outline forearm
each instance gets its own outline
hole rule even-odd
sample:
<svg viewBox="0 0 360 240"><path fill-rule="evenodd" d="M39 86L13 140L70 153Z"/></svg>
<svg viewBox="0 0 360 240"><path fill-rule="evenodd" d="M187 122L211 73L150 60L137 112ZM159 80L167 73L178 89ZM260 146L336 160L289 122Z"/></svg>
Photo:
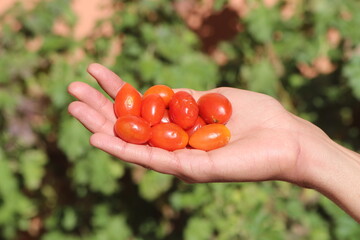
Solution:
<svg viewBox="0 0 360 240"><path fill-rule="evenodd" d="M324 194L336 203L346 211L350 215L357 221L360 223L360 158L359 154L352 152L340 146L338 146L340 153L338 158L333 160L335 164L328 169L330 170L326 173L328 176L329 182L319 186L319 192L323 191Z"/></svg>
<svg viewBox="0 0 360 240"><path fill-rule="evenodd" d="M322 146L318 145L319 149L313 147L315 153L311 156L314 166L309 168L309 182L312 186L311 187L328 197L356 220L360 223L360 155L341 146L330 140L323 140ZM318 159L314 159L315 156Z"/></svg>

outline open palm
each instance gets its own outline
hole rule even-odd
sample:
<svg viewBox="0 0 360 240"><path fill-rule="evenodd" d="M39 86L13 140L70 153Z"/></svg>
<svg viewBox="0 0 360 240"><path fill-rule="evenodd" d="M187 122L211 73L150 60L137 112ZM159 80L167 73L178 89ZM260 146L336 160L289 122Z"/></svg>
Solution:
<svg viewBox="0 0 360 240"><path fill-rule="evenodd" d="M125 161L133 163L164 173L174 175L187 182L241 181L282 180L292 181L299 176L298 157L300 151L296 125L299 120L287 111L274 99L266 95L233 88L219 88L203 92L196 91L189 89L181 89L192 94L196 100L202 95L209 92L217 92L226 96L231 102L233 106L233 114L227 125L231 132L232 136L229 144L224 147L207 152L194 149L184 149L171 152L158 148L142 145L137 145L126 143L114 135L113 127L116 120L113 109L113 102L107 98L98 91L83 82L74 82L69 87L69 92L79 100L69 104L69 112L93 133L90 143L94 146ZM106 68L98 64L91 64L87 70L98 82L112 99L124 83L119 77Z"/></svg>

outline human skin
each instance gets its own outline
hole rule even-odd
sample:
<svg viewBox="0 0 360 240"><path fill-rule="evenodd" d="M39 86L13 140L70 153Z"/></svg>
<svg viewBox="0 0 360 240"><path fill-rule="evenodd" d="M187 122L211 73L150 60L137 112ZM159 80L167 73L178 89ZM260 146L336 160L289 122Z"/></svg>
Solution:
<svg viewBox="0 0 360 240"><path fill-rule="evenodd" d="M113 102L97 90L82 82L72 82L68 88L69 93L78 99L70 104L68 108L70 114L80 121L93 134L90 139L90 144L124 161L133 163L163 173L173 175L188 183L220 182L238 182L278 180L289 182L304 187L315 189L329 198L360 223L360 207L358 203L360 198L360 155L339 145L329 138L321 129L309 122L296 116L288 111L276 100L269 96L254 92L232 88L218 88L207 91L196 91L189 89L175 89L175 91L188 91L196 100L205 93L216 92L225 95L233 105L233 113L227 125L232 134L230 142L224 147L207 152L195 149L186 149L171 151L145 145L136 145L124 142L114 135L114 124L116 120L113 108ZM87 71L93 76L108 95L113 99L124 83L116 74L99 64L90 64Z"/></svg>

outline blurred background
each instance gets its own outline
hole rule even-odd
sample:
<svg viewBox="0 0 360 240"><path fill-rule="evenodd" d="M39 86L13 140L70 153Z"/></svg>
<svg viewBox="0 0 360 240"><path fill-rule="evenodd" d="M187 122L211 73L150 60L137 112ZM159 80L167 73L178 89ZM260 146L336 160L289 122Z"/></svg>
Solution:
<svg viewBox="0 0 360 240"><path fill-rule="evenodd" d="M157 0L23 0L0 0L0 239L31 240L39 239L50 240L115 240L166 239L170 240L297 239L360 239L360 226L334 204L316 192L282 182L197 184L189 185L169 176L124 163L90 146L88 142L90 133L67 113L67 105L74 99L65 91L69 83L75 81L86 82L98 88L86 71L88 63L97 62L108 67L142 91L153 84L165 84L174 88L183 87L204 90L220 86L230 86L264 93L275 97L290 111L318 125L332 138L348 148L360 151L360 2L356 0L186 0L179 1Z"/></svg>

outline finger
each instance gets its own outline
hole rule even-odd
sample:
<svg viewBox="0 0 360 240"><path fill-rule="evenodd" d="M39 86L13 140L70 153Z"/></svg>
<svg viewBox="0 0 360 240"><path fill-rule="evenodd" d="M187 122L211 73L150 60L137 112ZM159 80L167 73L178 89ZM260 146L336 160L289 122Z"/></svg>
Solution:
<svg viewBox="0 0 360 240"><path fill-rule="evenodd" d="M101 114L97 111L91 108L91 107L84 103L79 101L75 101L70 104L68 108L69 113L77 119L90 131L94 133L102 133L114 136L114 122L109 121L105 116Z"/></svg>
<svg viewBox="0 0 360 240"><path fill-rule="evenodd" d="M127 143L116 137L104 134L98 133L92 135L90 139L90 144L116 157L125 161L143 166L154 170L163 173L177 176L182 174L178 173L181 172L181 164L175 156L174 152L170 152L159 148L151 147L147 145L139 145Z"/></svg>
<svg viewBox="0 0 360 240"><path fill-rule="evenodd" d="M95 78L104 91L108 93L110 97L114 99L117 93L122 86L125 82L118 76L113 72L107 68L99 64L95 63L91 64L90 64L87 70L91 76L92 75Z"/></svg>
<svg viewBox="0 0 360 240"><path fill-rule="evenodd" d="M108 99L100 92L87 84L82 82L74 82L70 84L68 88L68 92L79 100L85 103L92 108L97 111L101 114L105 116L109 121L114 122L116 121L116 117L114 113L113 107L113 103Z"/></svg>

